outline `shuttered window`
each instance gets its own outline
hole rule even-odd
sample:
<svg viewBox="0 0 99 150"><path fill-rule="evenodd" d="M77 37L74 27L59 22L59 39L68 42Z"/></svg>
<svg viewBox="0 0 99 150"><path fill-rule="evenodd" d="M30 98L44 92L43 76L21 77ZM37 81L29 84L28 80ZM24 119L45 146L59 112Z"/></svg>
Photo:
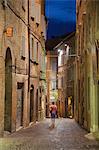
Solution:
<svg viewBox="0 0 99 150"><path fill-rule="evenodd" d="M36 3L35 8L36 12L35 13L36 17L35 20L36 18L36 23L40 24L41 11L41 7L40 4Z"/></svg>
<svg viewBox="0 0 99 150"><path fill-rule="evenodd" d="M34 45L33 56L33 60L36 61L37 49L36 45L36 41L34 39Z"/></svg>
<svg viewBox="0 0 99 150"><path fill-rule="evenodd" d="M52 90L55 90L56 88L56 81L52 81Z"/></svg>
<svg viewBox="0 0 99 150"><path fill-rule="evenodd" d="M22 36L22 47L20 51L20 55L24 57L25 57L25 38L26 37Z"/></svg>
<svg viewBox="0 0 99 150"><path fill-rule="evenodd" d="M33 61L34 53L34 41L32 36L30 39L30 57Z"/></svg>
<svg viewBox="0 0 99 150"><path fill-rule="evenodd" d="M35 18L35 0L31 0L31 17Z"/></svg>
<svg viewBox="0 0 99 150"><path fill-rule="evenodd" d="M57 69L56 65L57 67L57 59L55 58L51 58L51 70L56 72L56 67Z"/></svg>
<svg viewBox="0 0 99 150"><path fill-rule="evenodd" d="M36 48L37 47L36 59L37 63L38 61L38 54L39 46L37 41L36 45L37 44Z"/></svg>

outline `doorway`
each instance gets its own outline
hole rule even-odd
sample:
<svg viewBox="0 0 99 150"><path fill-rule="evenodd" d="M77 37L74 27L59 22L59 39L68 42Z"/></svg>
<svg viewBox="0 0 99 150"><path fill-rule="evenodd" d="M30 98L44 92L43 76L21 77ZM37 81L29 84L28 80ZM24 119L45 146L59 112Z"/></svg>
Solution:
<svg viewBox="0 0 99 150"><path fill-rule="evenodd" d="M33 122L33 118L34 110L34 85L30 91L30 122Z"/></svg>
<svg viewBox="0 0 99 150"><path fill-rule="evenodd" d="M16 129L17 129L23 125L23 105L24 93L23 95L24 89L24 83L17 83L17 107L16 120Z"/></svg>
<svg viewBox="0 0 99 150"><path fill-rule="evenodd" d="M36 121L38 121L38 90L37 88L36 95Z"/></svg>
<svg viewBox="0 0 99 150"><path fill-rule="evenodd" d="M5 104L4 119L4 130L7 131L11 132L11 128L12 116L12 58L10 48L7 48L5 60Z"/></svg>

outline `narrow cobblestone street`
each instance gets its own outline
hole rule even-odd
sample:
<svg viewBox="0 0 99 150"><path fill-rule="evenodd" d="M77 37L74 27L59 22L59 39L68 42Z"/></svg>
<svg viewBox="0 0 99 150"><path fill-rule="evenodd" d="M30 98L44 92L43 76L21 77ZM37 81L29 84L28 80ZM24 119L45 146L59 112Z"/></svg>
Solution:
<svg viewBox="0 0 99 150"><path fill-rule="evenodd" d="M88 133L86 131L79 127L79 125L72 119L57 119L56 122L56 127L52 130L49 129L50 119L46 119L40 123L35 123L37 124L32 125L28 128L24 129L22 129L19 131L17 131L17 132L7 136L8 137L2 138L0 140L0 150L99 150L99 142L94 140L89 140L84 136Z"/></svg>

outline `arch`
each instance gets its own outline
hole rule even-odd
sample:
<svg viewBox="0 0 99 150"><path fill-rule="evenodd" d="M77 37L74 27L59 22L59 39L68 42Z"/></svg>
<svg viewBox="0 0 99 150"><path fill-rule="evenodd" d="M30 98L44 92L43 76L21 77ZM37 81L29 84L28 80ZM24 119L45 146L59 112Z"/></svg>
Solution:
<svg viewBox="0 0 99 150"><path fill-rule="evenodd" d="M12 45L8 44L7 43L7 47L5 47L3 54L4 58L6 58L7 52L7 50L10 50L12 61L12 65L16 64L15 63L15 51L14 53Z"/></svg>
<svg viewBox="0 0 99 150"><path fill-rule="evenodd" d="M12 112L12 57L11 53L10 48L7 48L6 52L5 61L5 104L4 119L4 130L7 131L11 132L11 126Z"/></svg>

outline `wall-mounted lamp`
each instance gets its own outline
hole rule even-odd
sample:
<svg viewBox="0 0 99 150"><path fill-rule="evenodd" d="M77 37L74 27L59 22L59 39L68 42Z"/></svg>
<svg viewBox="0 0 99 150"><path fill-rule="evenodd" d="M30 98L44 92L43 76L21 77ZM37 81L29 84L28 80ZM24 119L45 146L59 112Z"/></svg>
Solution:
<svg viewBox="0 0 99 150"><path fill-rule="evenodd" d="M66 47L67 47L67 44L63 45Z"/></svg>
<svg viewBox="0 0 99 150"><path fill-rule="evenodd" d="M13 27L7 27L5 33L6 31L6 36L8 37L12 37L13 35Z"/></svg>

